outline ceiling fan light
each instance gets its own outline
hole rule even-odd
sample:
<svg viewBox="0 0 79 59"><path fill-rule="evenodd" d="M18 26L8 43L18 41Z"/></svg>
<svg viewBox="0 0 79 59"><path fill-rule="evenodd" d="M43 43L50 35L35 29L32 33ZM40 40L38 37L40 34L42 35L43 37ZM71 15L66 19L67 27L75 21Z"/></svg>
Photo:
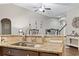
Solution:
<svg viewBox="0 0 79 59"><path fill-rule="evenodd" d="M43 11L43 9L41 8L39 8L39 11Z"/></svg>
<svg viewBox="0 0 79 59"><path fill-rule="evenodd" d="M45 12L45 9L39 8L40 13L41 12Z"/></svg>
<svg viewBox="0 0 79 59"><path fill-rule="evenodd" d="M45 10L42 11L45 12Z"/></svg>

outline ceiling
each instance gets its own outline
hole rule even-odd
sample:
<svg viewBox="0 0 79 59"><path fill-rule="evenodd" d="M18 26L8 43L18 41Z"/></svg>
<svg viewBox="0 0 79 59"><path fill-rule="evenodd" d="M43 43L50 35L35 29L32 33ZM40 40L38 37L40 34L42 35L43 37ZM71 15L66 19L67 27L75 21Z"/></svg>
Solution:
<svg viewBox="0 0 79 59"><path fill-rule="evenodd" d="M29 10L34 12L37 13L48 16L49 17L62 17L66 16L66 12L71 9L78 7L79 7L79 4L77 3L42 3L46 6L44 7L51 8L51 10L46 10L44 13L42 12L37 11L39 12L35 12L36 8L33 7L40 7L41 5L41 3L17 3L19 4L14 4L16 5L24 8L29 9Z"/></svg>

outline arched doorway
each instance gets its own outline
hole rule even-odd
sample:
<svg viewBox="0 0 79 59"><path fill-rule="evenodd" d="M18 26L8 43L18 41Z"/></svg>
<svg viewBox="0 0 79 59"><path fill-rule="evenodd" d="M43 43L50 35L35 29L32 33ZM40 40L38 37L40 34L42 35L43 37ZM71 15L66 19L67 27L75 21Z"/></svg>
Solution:
<svg viewBox="0 0 79 59"><path fill-rule="evenodd" d="M11 23L10 19L7 18L3 18L1 21L2 33L3 34L11 34Z"/></svg>

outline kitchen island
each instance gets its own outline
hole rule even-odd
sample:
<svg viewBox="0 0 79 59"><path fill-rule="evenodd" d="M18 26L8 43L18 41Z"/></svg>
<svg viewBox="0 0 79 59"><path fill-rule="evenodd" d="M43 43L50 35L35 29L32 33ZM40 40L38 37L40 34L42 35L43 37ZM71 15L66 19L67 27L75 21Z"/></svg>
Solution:
<svg viewBox="0 0 79 59"><path fill-rule="evenodd" d="M36 38L39 37L40 38L41 37L41 39L43 39L42 41L44 42L39 41L40 43L35 43L36 42L35 40L32 42L33 44L36 44L33 47L30 47L30 46L17 46L17 45L13 45L15 43L19 42L18 40L13 41L13 40L6 41L6 42L0 43L0 53L1 55L7 55L8 57L10 54L11 56L57 56L60 55L60 56L63 55L64 52L64 46L63 46L64 44L63 44L63 41L64 41L64 36L45 36L42 38L42 36L27 36L27 37L30 37L33 38L33 37L36 37ZM26 38L26 36L23 36L23 39L25 37ZM27 42L27 40L25 41L24 42ZM29 42L31 43L31 41L28 41ZM2 36L3 38L4 36ZM6 35L5 37L7 37ZM23 42L23 41L20 41ZM51 38L49 39L49 38ZM9 36L8 36L9 37ZM11 37L11 36L10 37ZM19 36L18 36L19 37ZM20 36L21 37L21 36ZM9 38L8 38L9 39ZM12 38L13 39L13 38Z"/></svg>

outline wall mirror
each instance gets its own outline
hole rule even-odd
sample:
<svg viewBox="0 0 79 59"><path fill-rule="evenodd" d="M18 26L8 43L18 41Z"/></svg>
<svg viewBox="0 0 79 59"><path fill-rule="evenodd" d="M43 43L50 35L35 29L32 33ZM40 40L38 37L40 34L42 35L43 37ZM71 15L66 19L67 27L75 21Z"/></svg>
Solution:
<svg viewBox="0 0 79 59"><path fill-rule="evenodd" d="M79 28L79 17L74 17L72 22L72 26L75 28Z"/></svg>

